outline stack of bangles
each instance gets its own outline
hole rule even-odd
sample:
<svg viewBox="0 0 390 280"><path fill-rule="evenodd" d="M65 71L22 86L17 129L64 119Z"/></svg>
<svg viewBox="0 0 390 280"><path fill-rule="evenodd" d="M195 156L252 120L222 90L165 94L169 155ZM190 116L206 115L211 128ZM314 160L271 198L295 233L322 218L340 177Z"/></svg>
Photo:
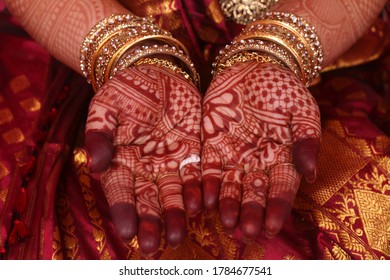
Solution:
<svg viewBox="0 0 390 280"><path fill-rule="evenodd" d="M274 12L270 12L265 14L258 20L247 25L243 30L240 35L233 40L233 42L220 51L213 66L214 67L213 74L217 75L227 68L238 62L244 62L252 60L265 63L272 63L281 65L291 70L302 82L305 86L309 86L312 81L317 77L321 69L323 60L323 53L319 38L314 28L305 20L290 13Z"/></svg>
<svg viewBox="0 0 390 280"><path fill-rule="evenodd" d="M183 44L179 41L173 38L169 32L162 30L151 20L130 15L113 15L102 20L95 25L83 41L81 48L80 63L80 67L83 74L92 85L95 92L119 71L131 66L145 63L167 68L182 75L197 86L199 85L199 78L195 68L189 57L188 52ZM156 55L167 57L173 58L169 59L156 58Z"/></svg>

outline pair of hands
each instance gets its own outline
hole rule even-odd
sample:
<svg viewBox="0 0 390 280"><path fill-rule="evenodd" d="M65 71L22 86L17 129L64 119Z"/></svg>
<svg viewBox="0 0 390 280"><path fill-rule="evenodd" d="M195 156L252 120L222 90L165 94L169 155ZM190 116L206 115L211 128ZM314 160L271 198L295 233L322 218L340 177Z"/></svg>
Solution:
<svg viewBox="0 0 390 280"><path fill-rule="evenodd" d="M129 68L113 77L94 97L90 105L86 131L86 147L90 156L89 168L93 172L103 172L101 180L111 211L113 222L121 238L130 239L137 235L141 252L147 256L153 254L159 247L163 230L167 241L173 248L184 240L186 233L186 216L198 213L202 208L213 209L219 207L220 219L226 230L232 230L238 226L249 240L258 237L263 229L268 237L276 236L290 212L302 175L310 182L316 177L316 160L320 139L320 122L319 111L314 99L308 91L290 71L275 65L249 62L234 65L215 77L203 99L195 87L179 75L168 70L149 65L142 65ZM201 155L201 162L195 162L179 167L182 161L194 154Z"/></svg>

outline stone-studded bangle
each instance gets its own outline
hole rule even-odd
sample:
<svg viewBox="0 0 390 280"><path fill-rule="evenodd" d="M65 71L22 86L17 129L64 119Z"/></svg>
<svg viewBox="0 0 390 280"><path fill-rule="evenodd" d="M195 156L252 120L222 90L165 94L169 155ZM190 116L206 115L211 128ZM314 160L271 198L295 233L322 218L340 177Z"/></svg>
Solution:
<svg viewBox="0 0 390 280"><path fill-rule="evenodd" d="M149 19L138 17L126 14L127 15L113 15L103 19L94 26L82 42L80 54L80 68L83 74L88 80L91 73L92 62L92 58L98 48L106 42L107 42L107 38L117 35L123 38L135 37L140 35L151 34L160 34L169 35L169 33L160 29L154 22ZM114 42L112 46L105 46L108 48L115 47ZM119 44L122 38L118 37L119 43Z"/></svg>
<svg viewBox="0 0 390 280"><path fill-rule="evenodd" d="M308 24L305 20L289 13L273 12L275 13L267 13L261 17L261 19L246 26L238 37L229 45L223 49L216 59L215 67L218 68L218 64L222 64L232 56L241 51L247 51L254 50L266 53L272 57L276 58L296 74L299 79L307 86L317 77L321 69L323 58L322 48L317 34L314 28Z"/></svg>
<svg viewBox="0 0 390 280"><path fill-rule="evenodd" d="M123 56L134 48L136 48L147 41L164 44L174 47L180 55L186 56L189 61L188 52L182 43L172 37L170 33L160 29L153 21L145 18L140 18L129 15L113 15L104 19L97 24L92 29L83 42L81 49L80 66L83 74L92 85L96 92L112 75L113 69L117 69L117 64Z"/></svg>
<svg viewBox="0 0 390 280"><path fill-rule="evenodd" d="M261 19L246 26L238 38L257 38L272 41L280 45L295 56L297 60L304 72L302 80L306 85L309 85L311 81L315 79L319 73L322 67L323 57L322 47L318 36L314 28L304 19L290 13L273 12L271 13L267 13L261 17Z"/></svg>
<svg viewBox="0 0 390 280"><path fill-rule="evenodd" d="M277 44L268 41L257 39L243 39L238 41L234 40L232 44L228 45L223 49L219 53L213 65L214 70L211 73L215 75L222 72L221 65L225 65L227 60L231 57L241 52L256 52L263 56L269 56L270 58L280 62L284 66L291 70L300 80L302 76L302 72L298 64L292 54L281 47Z"/></svg>
<svg viewBox="0 0 390 280"><path fill-rule="evenodd" d="M119 61L124 55L129 53L129 51L132 47L137 46L141 43L147 41L151 42L160 43L163 45L167 45L171 46L176 49L176 51L183 55L188 53L184 45L179 41L169 36L161 35L148 35L135 41L135 42L131 41L123 45L112 57L108 64L106 69L105 80L106 81L112 77L112 69L116 68ZM136 49L142 48L142 46L138 46L140 47ZM188 59L190 61L189 56Z"/></svg>
<svg viewBox="0 0 390 280"><path fill-rule="evenodd" d="M182 62L184 70L190 75L191 79L196 86L199 87L199 76L192 61L190 59L183 51L178 49L174 46L164 45L154 45L150 46L143 46L127 53L120 58L117 63L115 68L112 68L111 71L110 76L114 76L117 72L129 67L135 64L139 60L143 58L149 57L153 57L157 55L167 55L172 57L181 62Z"/></svg>

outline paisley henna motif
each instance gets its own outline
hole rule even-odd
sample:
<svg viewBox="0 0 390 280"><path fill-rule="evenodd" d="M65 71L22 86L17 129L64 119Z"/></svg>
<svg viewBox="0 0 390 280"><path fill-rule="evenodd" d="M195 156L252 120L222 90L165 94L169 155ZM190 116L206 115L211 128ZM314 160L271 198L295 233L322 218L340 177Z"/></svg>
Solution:
<svg viewBox="0 0 390 280"><path fill-rule="evenodd" d="M270 236L279 231L289 211L299 185L300 175L291 163L296 163L297 169L306 177L315 177L315 165L305 168L309 164L315 163L320 137L320 117L318 108L314 99L305 87L287 70L275 65L249 62L235 65L223 72L214 79L204 99L203 106L202 138L203 140L202 165L204 193L207 208L215 207L219 198L220 219L226 228L234 228L239 224L245 235L252 238L260 234L263 222ZM293 158L292 148L298 144L300 152ZM276 211L269 211L275 203L282 206ZM306 160L301 160L302 155L307 155ZM216 183L222 187L215 187ZM265 214L265 221L262 220Z"/></svg>
<svg viewBox="0 0 390 280"><path fill-rule="evenodd" d="M196 89L180 76L166 69L148 65L143 65L128 69L120 73L107 83L96 95L91 102L86 130L87 149L91 154L91 170L104 172L100 178L110 206L125 205L135 207L139 219L138 226L138 239L142 252L147 255L152 253L158 249L161 232L160 219L165 218L167 242L174 246L182 241L185 235L185 205L189 210L190 214L199 211L201 204L200 179L200 163L187 164L179 171L180 162L194 153L200 155L200 134L201 98ZM130 218L127 227L137 227L137 222ZM127 239L134 236L123 236ZM102 146L98 151L96 146ZM123 232L137 232L131 230ZM107 170L101 167L108 166ZM102 139L105 144L100 144Z"/></svg>

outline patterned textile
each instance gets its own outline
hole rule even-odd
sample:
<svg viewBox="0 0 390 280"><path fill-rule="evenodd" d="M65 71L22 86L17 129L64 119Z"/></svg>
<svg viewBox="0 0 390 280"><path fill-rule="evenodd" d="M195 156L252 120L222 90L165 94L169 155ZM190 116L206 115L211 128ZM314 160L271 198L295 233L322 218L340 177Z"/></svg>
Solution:
<svg viewBox="0 0 390 280"><path fill-rule="evenodd" d="M224 233L216 211L203 212L188 221L188 236L183 244L173 250L162 241L161 247L153 258L160 259L390 259L390 53L385 44L389 37L389 24L379 19L375 26L369 30L364 38L332 67L340 69L323 73L319 82L311 90L321 109L323 139L319 157L318 180L312 184L302 183L291 215L281 233L271 240L261 237L254 242L245 242L239 230ZM74 148L83 145L84 127L88 104L92 93L84 79L65 67L51 60L47 52L29 38L7 12L3 10L0 15L0 256L6 259L141 259L136 238L126 244L119 239L111 222L107 204L97 175L92 176L81 163L82 154L73 154ZM190 45L193 57L202 73L208 73L214 54L240 30L240 26L225 22L216 0L191 1L187 0L141 0L126 2L128 9L140 15L152 14L159 24ZM209 82L205 77L204 86Z"/></svg>

